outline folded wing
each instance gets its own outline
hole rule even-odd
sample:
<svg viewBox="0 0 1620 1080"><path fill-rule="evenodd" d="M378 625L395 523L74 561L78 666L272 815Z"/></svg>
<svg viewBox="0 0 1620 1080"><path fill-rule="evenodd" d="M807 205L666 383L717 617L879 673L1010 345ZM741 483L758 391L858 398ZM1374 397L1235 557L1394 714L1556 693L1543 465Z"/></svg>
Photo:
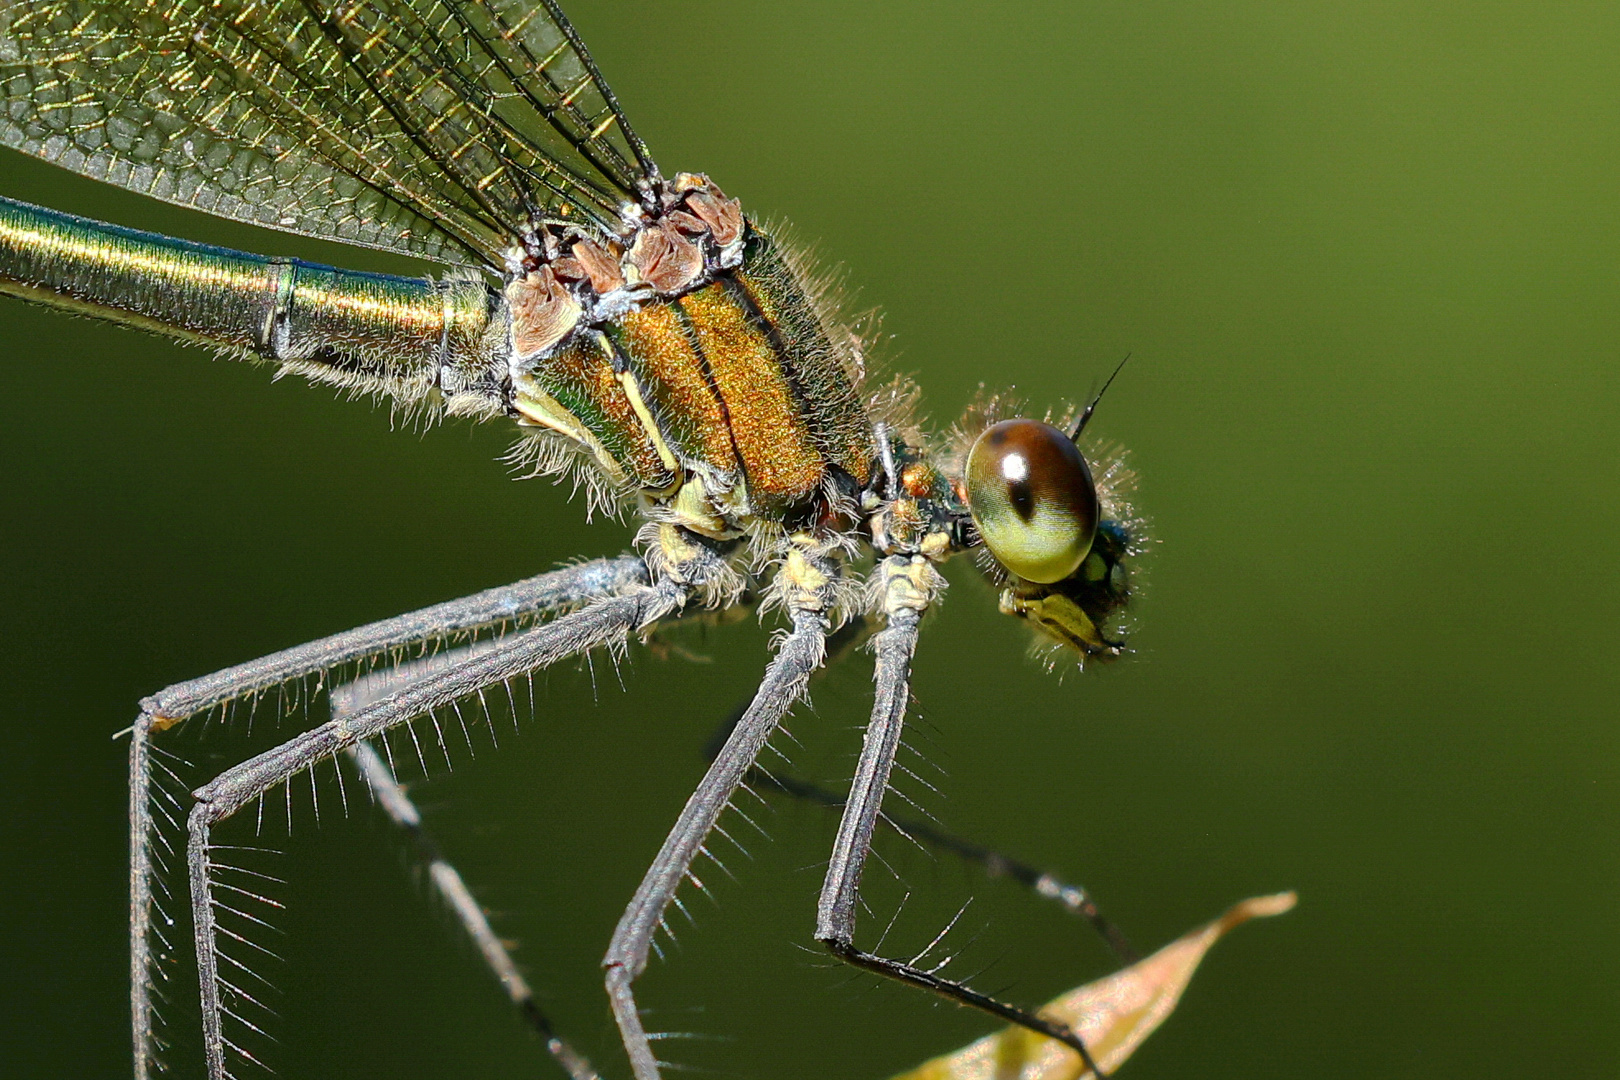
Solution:
<svg viewBox="0 0 1620 1080"><path fill-rule="evenodd" d="M512 242L543 220L611 231L625 202L638 199L657 171L570 26L551 0L123 0L0 0L0 143L147 195L255 224L404 253L444 263L498 268Z"/></svg>

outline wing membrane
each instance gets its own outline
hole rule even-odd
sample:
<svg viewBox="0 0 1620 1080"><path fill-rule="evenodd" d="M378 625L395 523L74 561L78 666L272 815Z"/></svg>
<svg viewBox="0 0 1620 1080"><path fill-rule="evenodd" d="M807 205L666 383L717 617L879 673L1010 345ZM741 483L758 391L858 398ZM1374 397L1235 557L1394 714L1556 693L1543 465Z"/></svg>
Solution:
<svg viewBox="0 0 1620 1080"><path fill-rule="evenodd" d="M0 0L0 142L141 193L253 223L455 263L499 266L506 247L540 218L613 228L621 205L657 173L566 20L550 0L130 0Z"/></svg>

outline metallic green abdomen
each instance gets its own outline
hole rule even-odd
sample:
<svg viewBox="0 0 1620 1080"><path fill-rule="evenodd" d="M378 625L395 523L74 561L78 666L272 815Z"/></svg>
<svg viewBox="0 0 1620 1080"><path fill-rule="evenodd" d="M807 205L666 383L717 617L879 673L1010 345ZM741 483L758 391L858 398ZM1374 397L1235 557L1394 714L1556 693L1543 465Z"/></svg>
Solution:
<svg viewBox="0 0 1620 1080"><path fill-rule="evenodd" d="M472 279L443 283L342 270L292 259L275 259L106 224L0 198L0 292L232 352L295 365L323 380L413 401L438 388L445 365L480 369L489 305L488 289Z"/></svg>

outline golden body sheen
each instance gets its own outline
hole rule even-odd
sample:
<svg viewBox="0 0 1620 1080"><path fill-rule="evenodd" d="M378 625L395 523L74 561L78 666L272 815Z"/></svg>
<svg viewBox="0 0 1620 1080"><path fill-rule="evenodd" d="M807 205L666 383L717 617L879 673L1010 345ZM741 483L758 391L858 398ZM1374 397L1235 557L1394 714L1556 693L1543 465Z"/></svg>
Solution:
<svg viewBox="0 0 1620 1080"><path fill-rule="evenodd" d="M858 373L847 334L825 324L801 275L772 238L749 223L741 263L676 297L654 297L610 319L581 325L548 355L526 362L514 381L513 407L523 421L555 430L586 446L615 481L638 490L655 503L671 504L683 523L711 535L731 535L763 522L792 527L808 523L825 507L828 489L858 490L870 478L875 444L857 388Z"/></svg>

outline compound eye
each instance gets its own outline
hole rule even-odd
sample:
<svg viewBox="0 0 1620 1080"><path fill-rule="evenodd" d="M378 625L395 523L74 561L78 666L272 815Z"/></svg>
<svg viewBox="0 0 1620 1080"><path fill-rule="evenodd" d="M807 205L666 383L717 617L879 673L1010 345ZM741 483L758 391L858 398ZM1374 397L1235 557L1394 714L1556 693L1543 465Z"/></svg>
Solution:
<svg viewBox="0 0 1620 1080"><path fill-rule="evenodd" d="M1075 572L1090 550L1098 523L1098 499L1090 470L1077 446L1064 432L1048 424L1028 419L1011 419L992 425L977 438L969 454L966 473L967 500L973 520L992 555L1010 572L1029 581L1042 584L1057 583Z"/></svg>

